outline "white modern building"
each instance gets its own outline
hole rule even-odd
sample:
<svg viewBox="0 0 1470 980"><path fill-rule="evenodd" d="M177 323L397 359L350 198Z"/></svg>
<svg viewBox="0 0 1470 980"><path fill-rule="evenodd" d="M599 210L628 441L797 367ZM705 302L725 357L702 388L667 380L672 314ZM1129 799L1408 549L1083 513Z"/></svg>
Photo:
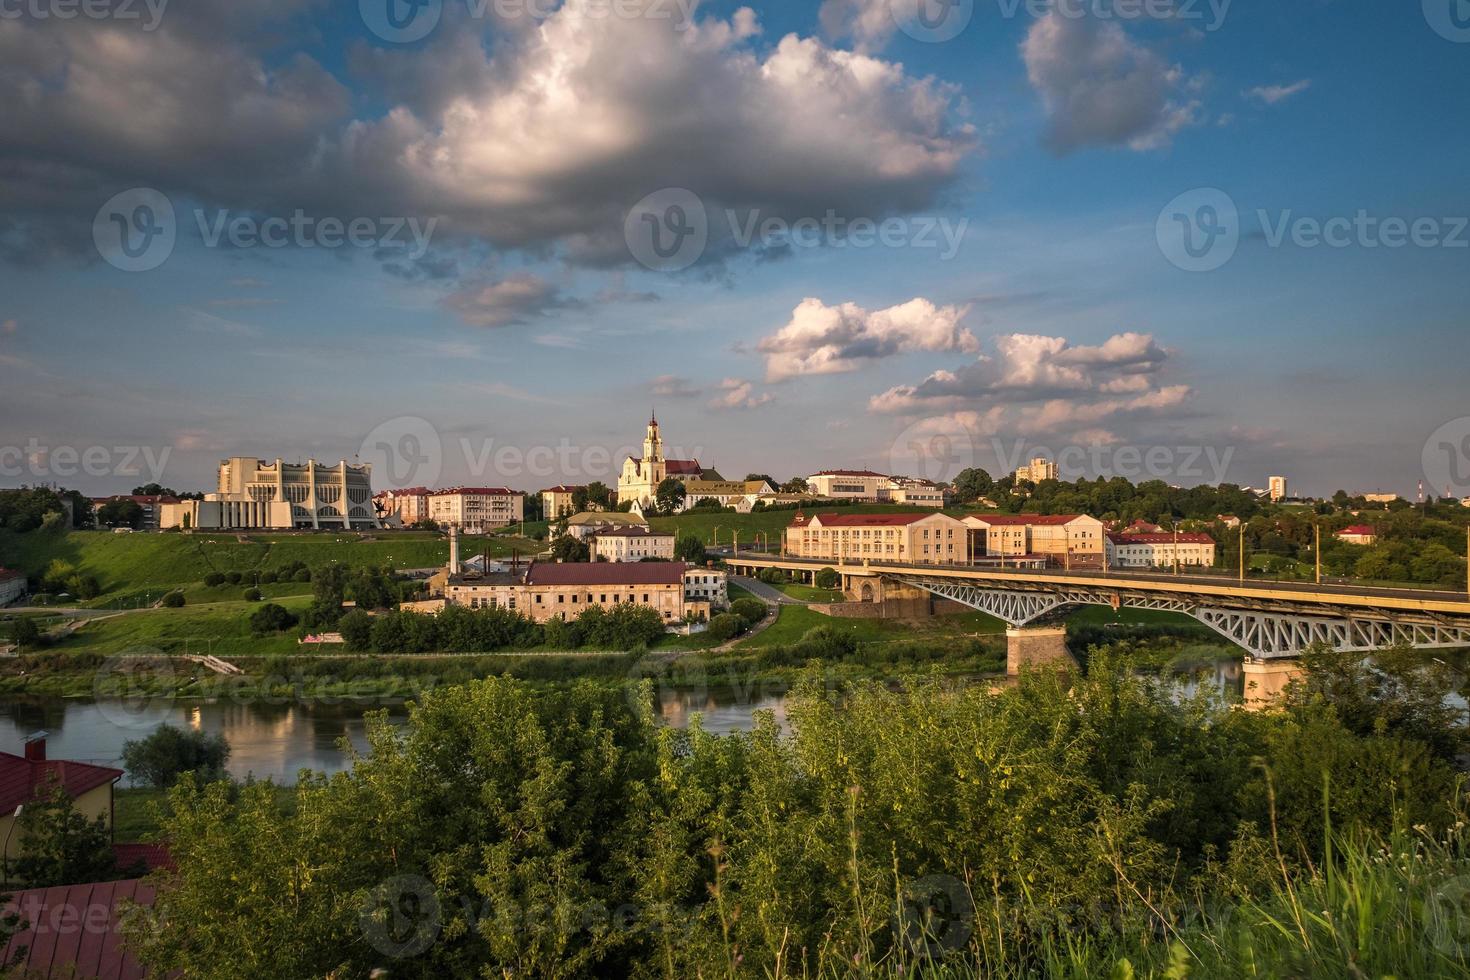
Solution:
<svg viewBox="0 0 1470 980"><path fill-rule="evenodd" d="M373 529L382 527L372 502L371 467L366 464L349 464L344 460L335 465L324 465L314 460L289 464L278 458L273 462L247 457L232 457L219 464L217 491L199 500L187 500L159 505L159 528L164 529L206 530Z"/></svg>
<svg viewBox="0 0 1470 980"><path fill-rule="evenodd" d="M1198 532L1184 532L1176 533L1163 532L1146 534L1125 534L1111 533L1107 535L1107 560L1110 568L1196 568L1213 566L1216 558L1216 543L1210 535Z"/></svg>
<svg viewBox="0 0 1470 980"><path fill-rule="evenodd" d="M427 494L428 518L443 527L454 527L469 533L477 534L523 521L525 495L503 487L495 488L455 487L432 491Z"/></svg>

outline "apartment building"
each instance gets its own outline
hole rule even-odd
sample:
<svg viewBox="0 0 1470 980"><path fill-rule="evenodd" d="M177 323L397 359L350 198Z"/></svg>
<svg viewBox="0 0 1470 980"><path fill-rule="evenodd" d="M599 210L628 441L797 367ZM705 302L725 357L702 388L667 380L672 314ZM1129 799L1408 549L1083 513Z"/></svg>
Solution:
<svg viewBox="0 0 1470 980"><path fill-rule="evenodd" d="M1110 568L1136 568L1211 567L1215 564L1216 544L1210 535L1198 532L1137 534L1111 533L1107 535L1107 560Z"/></svg>
<svg viewBox="0 0 1470 980"><path fill-rule="evenodd" d="M445 527L456 527L468 533L481 533L522 521L524 517L524 494L505 488L483 488L458 487L432 491L427 495L429 519Z"/></svg>
<svg viewBox="0 0 1470 980"><path fill-rule="evenodd" d="M963 522L942 514L877 514L871 515L822 513L807 517L799 512L784 534L785 552L788 556L852 563L868 560L910 563L969 563L971 555L968 529Z"/></svg>
<svg viewBox="0 0 1470 980"><path fill-rule="evenodd" d="M1032 459L1029 463L1018 468L1014 476L1016 482L1040 483L1047 480L1058 480L1058 468L1056 462L1039 456Z"/></svg>
<svg viewBox="0 0 1470 980"><path fill-rule="evenodd" d="M1040 557L1062 567L1101 567L1105 556L1104 526L1101 521L1086 515L969 515L962 521L972 534L971 550L976 558L988 557L1007 558Z"/></svg>
<svg viewBox="0 0 1470 980"><path fill-rule="evenodd" d="M577 513L574 501L577 494L586 490L584 486L559 485L541 491L543 515L546 520L554 521Z"/></svg>
<svg viewBox="0 0 1470 980"><path fill-rule="evenodd" d="M429 506L428 499L430 491L425 486L395 490L382 491L374 495L374 506L380 520L390 524L395 520L405 527L411 527L429 518Z"/></svg>
<svg viewBox="0 0 1470 980"><path fill-rule="evenodd" d="M675 537L672 533L658 532L639 526L613 527L597 533L589 541L594 559L610 562L636 562L650 559L672 561L674 557Z"/></svg>

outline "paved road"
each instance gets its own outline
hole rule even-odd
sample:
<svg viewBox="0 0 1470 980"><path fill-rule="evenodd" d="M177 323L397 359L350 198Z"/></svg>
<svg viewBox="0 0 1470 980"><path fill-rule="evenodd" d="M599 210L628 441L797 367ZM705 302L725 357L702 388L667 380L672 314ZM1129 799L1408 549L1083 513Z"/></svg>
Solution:
<svg viewBox="0 0 1470 980"><path fill-rule="evenodd" d="M756 579L742 576L732 576L730 582L750 592L760 598L778 605L806 605L807 603L789 596L772 586Z"/></svg>

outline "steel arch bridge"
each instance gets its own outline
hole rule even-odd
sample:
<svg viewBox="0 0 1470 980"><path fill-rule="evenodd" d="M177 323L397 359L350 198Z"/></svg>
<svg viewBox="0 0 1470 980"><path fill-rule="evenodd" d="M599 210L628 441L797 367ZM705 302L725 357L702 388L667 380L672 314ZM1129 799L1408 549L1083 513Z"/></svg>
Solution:
<svg viewBox="0 0 1470 980"><path fill-rule="evenodd" d="M1399 644L1427 650L1470 647L1470 601L1465 594L1400 589L1242 581L1216 576L1178 576L1166 574L1014 569L955 565L907 565L867 562L859 564L747 554L726 559L734 571L774 568L805 573L832 566L845 580L879 579L918 590L988 613L1017 629L1035 624L1067 607L1089 604L1177 612L1198 620L1260 660L1288 659L1319 643L1342 652L1368 652Z"/></svg>
<svg viewBox="0 0 1470 980"><path fill-rule="evenodd" d="M895 574L893 579L989 614L1019 629L1069 606L1099 605L1169 611L1191 616L1261 660L1292 657L1318 643L1342 652L1367 652L1401 644L1421 649L1443 649L1470 646L1470 623L1399 617L1377 618L1359 614L1336 616L1313 615L1303 612L1230 607L1178 597L1121 594L1117 591L1099 589L1013 590Z"/></svg>

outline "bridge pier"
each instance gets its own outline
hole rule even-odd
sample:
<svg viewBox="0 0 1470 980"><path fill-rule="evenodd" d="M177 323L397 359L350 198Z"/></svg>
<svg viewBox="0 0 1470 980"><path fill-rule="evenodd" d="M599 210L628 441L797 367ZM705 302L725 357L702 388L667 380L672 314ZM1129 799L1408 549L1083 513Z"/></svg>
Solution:
<svg viewBox="0 0 1470 980"><path fill-rule="evenodd" d="M1076 669L1078 665L1066 646L1066 631L1064 626L1046 626L1038 627L1007 628L1007 674L1015 677L1027 669L1044 668L1055 668L1064 672Z"/></svg>
<svg viewBox="0 0 1470 980"><path fill-rule="evenodd" d="M1281 702L1288 684L1304 675L1305 671L1297 659L1284 659L1262 660L1247 658L1243 664L1244 686L1243 704L1249 710L1265 710Z"/></svg>

